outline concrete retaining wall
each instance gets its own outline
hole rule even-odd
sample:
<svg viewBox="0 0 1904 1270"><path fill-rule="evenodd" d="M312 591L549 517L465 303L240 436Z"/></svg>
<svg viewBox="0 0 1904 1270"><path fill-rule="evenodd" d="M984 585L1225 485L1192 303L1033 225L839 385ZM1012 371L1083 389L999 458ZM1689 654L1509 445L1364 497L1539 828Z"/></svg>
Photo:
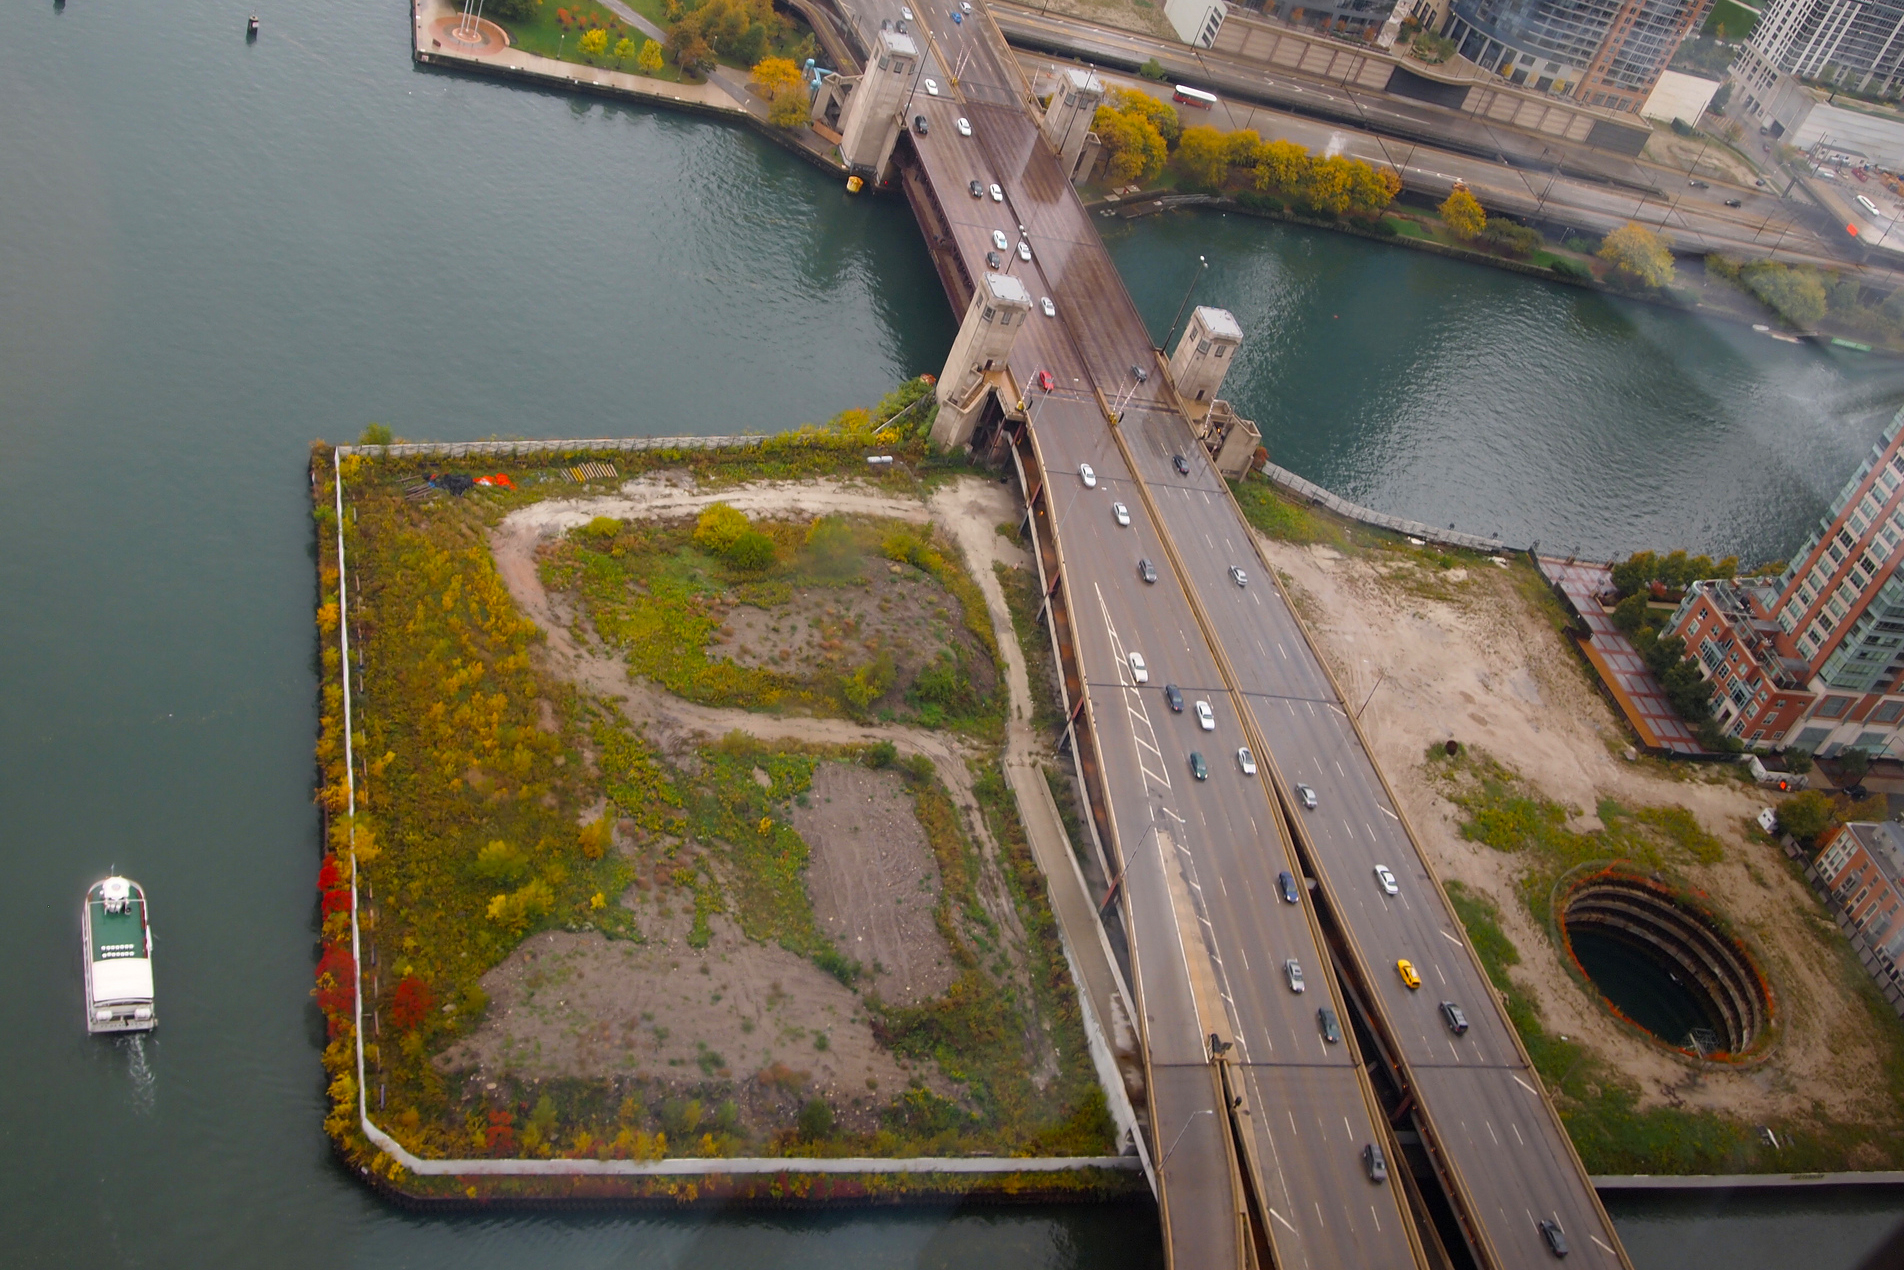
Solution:
<svg viewBox="0 0 1904 1270"><path fill-rule="evenodd" d="M1527 550L1523 547L1505 544L1500 540L1442 528L1376 511L1351 502L1275 464L1266 462L1259 468L1273 484L1284 491L1347 519L1443 545L1490 553Z"/></svg>

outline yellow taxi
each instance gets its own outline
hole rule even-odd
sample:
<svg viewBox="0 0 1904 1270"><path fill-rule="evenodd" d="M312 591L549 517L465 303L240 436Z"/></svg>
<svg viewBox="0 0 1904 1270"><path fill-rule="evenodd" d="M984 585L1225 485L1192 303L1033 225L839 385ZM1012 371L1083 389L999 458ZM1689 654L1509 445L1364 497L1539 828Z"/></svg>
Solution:
<svg viewBox="0 0 1904 1270"><path fill-rule="evenodd" d="M1419 989L1422 982L1411 961L1404 958L1396 961L1396 968L1404 984L1411 990Z"/></svg>

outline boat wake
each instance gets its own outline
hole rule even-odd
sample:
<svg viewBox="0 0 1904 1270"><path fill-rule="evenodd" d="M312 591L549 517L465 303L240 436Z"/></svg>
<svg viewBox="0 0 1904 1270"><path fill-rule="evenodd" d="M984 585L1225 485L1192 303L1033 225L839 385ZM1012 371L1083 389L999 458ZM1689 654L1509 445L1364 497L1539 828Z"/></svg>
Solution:
<svg viewBox="0 0 1904 1270"><path fill-rule="evenodd" d="M129 1072L132 1082L133 1110L139 1114L149 1114L154 1110L156 1102L156 1079L147 1057L144 1033L133 1033L125 1036L124 1041L129 1057Z"/></svg>

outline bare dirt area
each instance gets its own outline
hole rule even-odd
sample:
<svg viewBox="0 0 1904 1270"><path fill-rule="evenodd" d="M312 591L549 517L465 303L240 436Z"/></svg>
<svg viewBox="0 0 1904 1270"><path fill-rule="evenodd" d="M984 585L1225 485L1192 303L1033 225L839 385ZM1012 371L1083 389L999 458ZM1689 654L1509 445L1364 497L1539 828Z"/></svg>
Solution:
<svg viewBox="0 0 1904 1270"><path fill-rule="evenodd" d="M864 1131L876 1127L875 1112L916 1075L876 1041L864 1008L851 990L804 958L773 945L754 943L717 914L707 948L695 950L685 940L689 914L681 913L641 945L590 933L548 932L526 941L481 981L491 1000L483 1025L436 1058L444 1072L472 1072L475 1080L619 1077L684 1091L709 1081L734 1081L743 1124L764 1135L792 1125L804 1097L825 1096L843 1125ZM942 1094L952 1088L934 1069L915 1073Z"/></svg>
<svg viewBox="0 0 1904 1270"><path fill-rule="evenodd" d="M1528 565L1444 567L1432 552L1372 550L1349 555L1328 546L1303 546L1261 539L1349 697L1369 701L1362 719L1377 759L1441 874L1493 899L1522 960L1511 972L1538 1003L1547 1029L1574 1038L1641 1085L1642 1104L1708 1109L1755 1123L1822 1112L1835 1120L1866 1123L1892 1108L1881 1060L1892 1048L1845 973L1839 939L1813 895L1788 872L1780 849L1752 829L1751 818L1771 800L1722 769L1623 759L1628 735L1559 631ZM1613 799L1627 808L1682 807L1724 845L1721 862L1687 863L1679 870L1750 938L1771 981L1782 1030L1768 1059L1749 1069L1699 1071L1619 1025L1568 975L1556 950L1515 889L1526 862L1461 836L1462 815L1423 759L1429 747L1451 739L1509 765L1546 796L1571 808L1573 832L1598 831L1600 800Z"/></svg>
<svg viewBox="0 0 1904 1270"><path fill-rule="evenodd" d="M870 992L889 1004L914 1005L942 994L956 979L957 965L933 914L943 885L936 859L914 812L912 800L898 774L831 762L816 769L806 805L794 808L790 821L811 847L807 882L818 924L845 955L858 961L868 975Z"/></svg>

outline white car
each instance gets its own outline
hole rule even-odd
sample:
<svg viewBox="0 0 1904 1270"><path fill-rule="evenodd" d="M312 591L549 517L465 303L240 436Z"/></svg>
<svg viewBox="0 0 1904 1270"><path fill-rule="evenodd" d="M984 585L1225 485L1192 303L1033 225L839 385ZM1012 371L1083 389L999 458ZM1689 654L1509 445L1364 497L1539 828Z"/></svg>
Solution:
<svg viewBox="0 0 1904 1270"><path fill-rule="evenodd" d="M993 201L1002 203L1003 199L1003 191L999 184L994 183L989 186L990 195ZM1002 234L995 234L995 237L1000 238L999 246L1001 250L1005 249L1005 244L1002 240Z"/></svg>
<svg viewBox="0 0 1904 1270"><path fill-rule="evenodd" d="M901 10L902 17L909 22L914 20L914 15L910 8L902 5Z"/></svg>
<svg viewBox="0 0 1904 1270"><path fill-rule="evenodd" d="M1317 797L1314 790L1305 784L1298 783L1295 787L1296 794L1307 810L1314 810L1317 806Z"/></svg>
<svg viewBox="0 0 1904 1270"><path fill-rule="evenodd" d="M1299 961L1292 958L1285 961L1284 970L1291 992L1299 994L1305 991L1305 982Z"/></svg>
<svg viewBox="0 0 1904 1270"><path fill-rule="evenodd" d="M1246 587L1248 580L1247 573L1240 566L1231 566L1229 572L1232 579L1239 587Z"/></svg>
<svg viewBox="0 0 1904 1270"><path fill-rule="evenodd" d="M1017 252L1021 260L1027 262L1031 261L1032 257L1032 252L1027 242L1020 240L1017 245Z"/></svg>
<svg viewBox="0 0 1904 1270"><path fill-rule="evenodd" d="M930 78L923 79L923 85L929 96L939 96L939 90L935 80Z"/></svg>
<svg viewBox="0 0 1904 1270"><path fill-rule="evenodd" d="M1095 488L1097 480L1094 470L1088 463L1081 463L1079 467L1079 473L1082 481L1086 488Z"/></svg>
<svg viewBox="0 0 1904 1270"><path fill-rule="evenodd" d="M1112 510L1117 524L1121 527L1127 527L1131 524L1129 511L1126 505L1120 502L1114 502Z"/></svg>
<svg viewBox="0 0 1904 1270"><path fill-rule="evenodd" d="M955 128L962 137L970 137L973 132L967 118L961 117L955 121Z"/></svg>
<svg viewBox="0 0 1904 1270"><path fill-rule="evenodd" d="M1198 700L1194 707L1200 728L1205 731L1212 731L1216 726L1212 710L1208 702L1203 700Z"/></svg>
<svg viewBox="0 0 1904 1270"><path fill-rule="evenodd" d="M1001 251L1008 250L1009 244L1007 239L1002 231L994 230L992 233L992 240L996 248ZM993 185L993 190L996 191L998 187Z"/></svg>
<svg viewBox="0 0 1904 1270"><path fill-rule="evenodd" d="M1052 300L1048 297L1041 297L1040 304L1046 318L1055 318L1056 313L1055 306Z"/></svg>
<svg viewBox="0 0 1904 1270"><path fill-rule="evenodd" d="M967 0L961 0L960 9L964 14L971 14L973 10L971 3Z"/></svg>
<svg viewBox="0 0 1904 1270"><path fill-rule="evenodd" d="M1248 776L1256 776L1258 769L1257 764L1249 748L1245 746L1240 748L1237 752L1237 758L1241 771Z"/></svg>
<svg viewBox="0 0 1904 1270"><path fill-rule="evenodd" d="M1149 672L1143 655L1139 652L1133 651L1128 654L1128 663L1136 684L1146 684L1149 680Z"/></svg>
<svg viewBox="0 0 1904 1270"><path fill-rule="evenodd" d="M1373 871L1384 892L1391 897L1399 894L1399 888L1393 873L1384 865L1376 865Z"/></svg>

